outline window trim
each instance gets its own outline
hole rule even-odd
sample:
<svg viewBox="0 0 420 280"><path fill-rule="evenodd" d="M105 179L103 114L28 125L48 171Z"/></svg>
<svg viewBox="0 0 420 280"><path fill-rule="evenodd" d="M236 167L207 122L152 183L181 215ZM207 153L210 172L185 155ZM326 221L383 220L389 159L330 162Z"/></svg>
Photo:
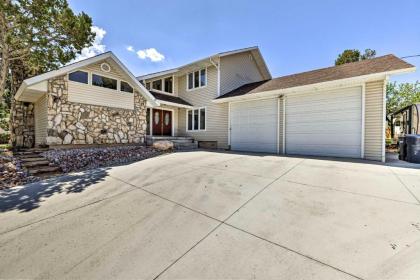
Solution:
<svg viewBox="0 0 420 280"><path fill-rule="evenodd" d="M120 89L120 79L113 77L97 73L93 71L92 71L90 76L91 76L90 80L91 84L89 85L93 86L106 89L113 91L122 92L118 89ZM117 87L116 89L112 89L95 85L93 85L93 75L101 76L105 78L112 79L117 81Z"/></svg>
<svg viewBox="0 0 420 280"><path fill-rule="evenodd" d="M204 67L197 70L191 71L187 73L186 72L185 78L186 76L186 91L193 91L199 89L201 89L207 87L208 83L208 67ZM199 85L198 87L194 87L194 73L197 72L198 72L199 78ZM205 78L206 82L204 86L201 86L201 71L204 70L205 70ZM189 81L189 74L193 73L193 86L190 90L188 87Z"/></svg>
<svg viewBox="0 0 420 280"><path fill-rule="evenodd" d="M207 119L208 121L207 107L205 106L201 107L195 107L190 109L186 109L186 132L206 132L207 130ZM201 109L204 109L205 113L205 119L204 126L205 124L205 129L200 129L201 114L200 113ZM198 110L198 130L195 130L194 127L194 111L197 110ZM189 130L188 127L188 112L191 111L192 111L192 130Z"/></svg>
<svg viewBox="0 0 420 280"><path fill-rule="evenodd" d="M120 92L126 93L130 93L134 94L134 87L130 84L132 83L130 83L125 80L119 80L119 88L118 88ZM122 91L121 88L121 82L124 82L128 84L133 90L133 92Z"/></svg>
<svg viewBox="0 0 420 280"><path fill-rule="evenodd" d="M149 91L157 91L155 92L171 95L175 95L175 76L173 75L167 75L169 76L165 76L158 78L147 80L145 80L145 84L148 83L150 83L150 87ZM165 91L165 79L167 78L172 78L172 93L170 92ZM160 80L161 80L163 90L158 90L153 88L153 82Z"/></svg>
<svg viewBox="0 0 420 280"><path fill-rule="evenodd" d="M135 88L132 84L125 80L114 76L109 75L105 75L96 71L82 69L77 69L66 74L67 80L67 82L80 84L84 86L90 86L100 88L114 93L127 94L135 94ZM117 80L117 89L112 89L104 87L93 85L92 80L93 74L116 80ZM88 82L87 84L69 80L69 74L78 71L82 71L88 73ZM124 91L121 91L121 81L123 81L127 83L133 88L133 92L132 93Z"/></svg>
<svg viewBox="0 0 420 280"><path fill-rule="evenodd" d="M78 70L72 71L67 74L67 78L69 82L79 83L80 84L89 85L91 84L91 80L90 71L87 71L79 69ZM84 83L76 81L70 80L70 74L71 74L77 72L83 72L87 73L88 79L87 78L87 83Z"/></svg>

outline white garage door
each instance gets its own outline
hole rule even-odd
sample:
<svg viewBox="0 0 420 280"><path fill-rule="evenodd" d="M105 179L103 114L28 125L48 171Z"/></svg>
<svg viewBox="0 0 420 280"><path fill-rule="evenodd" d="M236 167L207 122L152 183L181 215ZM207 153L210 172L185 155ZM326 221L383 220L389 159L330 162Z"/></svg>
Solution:
<svg viewBox="0 0 420 280"><path fill-rule="evenodd" d="M278 100L276 99L267 99L263 100L234 103L231 104L230 112L231 132L231 149L239 151L249 151L258 152L277 153L277 120Z"/></svg>
<svg viewBox="0 0 420 280"><path fill-rule="evenodd" d="M307 94L295 95L291 95L287 96L286 107L286 153L291 154L329 156L359 158L361 157L362 91L361 87L355 87L353 88L343 89L332 91L325 91Z"/></svg>

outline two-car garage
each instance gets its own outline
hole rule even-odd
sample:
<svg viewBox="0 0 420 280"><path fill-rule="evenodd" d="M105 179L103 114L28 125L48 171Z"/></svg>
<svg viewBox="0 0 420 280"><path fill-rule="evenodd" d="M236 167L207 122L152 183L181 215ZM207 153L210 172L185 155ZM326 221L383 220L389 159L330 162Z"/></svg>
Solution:
<svg viewBox="0 0 420 280"><path fill-rule="evenodd" d="M232 150L244 151L293 154L358 158L362 158L363 128L363 115L362 86L343 88L333 90L327 90L288 94L273 98L234 102L230 103L230 141Z"/></svg>

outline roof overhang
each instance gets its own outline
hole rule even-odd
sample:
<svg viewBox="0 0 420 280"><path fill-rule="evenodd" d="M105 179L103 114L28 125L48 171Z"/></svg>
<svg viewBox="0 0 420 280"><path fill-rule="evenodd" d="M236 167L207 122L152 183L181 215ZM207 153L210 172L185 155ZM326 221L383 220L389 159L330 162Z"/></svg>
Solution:
<svg viewBox="0 0 420 280"><path fill-rule="evenodd" d="M271 79L272 77L267 66L265 61L258 47L254 47L246 48L225 52L220 53L201 59L195 61L173 69L158 72L145 75L138 76L137 79L140 80L148 80L172 74L181 75L185 74L187 72L192 71L199 66L200 67L205 67L213 65L217 62L222 58L228 56L245 52L251 52L252 56L254 57L258 67L264 79Z"/></svg>
<svg viewBox="0 0 420 280"><path fill-rule="evenodd" d="M15 95L15 99L19 101L24 101L33 102L37 100L42 94L47 92L47 81L52 78L64 75L72 71L89 65L103 60L109 58L113 60L127 75L133 81L131 81L135 87L146 99L149 104L153 106L158 106L159 104L153 96L136 78L118 58L111 52L107 52L78 62L67 65L55 70L41 74L25 80L22 83Z"/></svg>
<svg viewBox="0 0 420 280"><path fill-rule="evenodd" d="M361 85L367 82L381 80L386 80L391 75L409 73L416 71L416 67L407 68L385 72L371 74L336 80L312 84L282 89L278 89L249 94L246 94L232 97L220 98L212 100L213 103L222 103L267 98L279 96L284 95L302 93L310 91L316 91L320 90L354 86Z"/></svg>
<svg viewBox="0 0 420 280"><path fill-rule="evenodd" d="M191 109L194 107L192 106L186 105L172 102L160 100L158 98L159 103L162 104L170 106L182 108Z"/></svg>

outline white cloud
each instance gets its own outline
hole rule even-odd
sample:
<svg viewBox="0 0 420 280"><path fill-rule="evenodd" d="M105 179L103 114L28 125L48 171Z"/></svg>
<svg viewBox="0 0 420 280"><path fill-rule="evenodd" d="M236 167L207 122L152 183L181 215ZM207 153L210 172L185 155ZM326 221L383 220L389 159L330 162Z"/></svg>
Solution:
<svg viewBox="0 0 420 280"><path fill-rule="evenodd" d="M77 56L75 60L72 62L77 61L79 61L84 59L92 57L99 54L104 53L106 49L106 45L102 44L102 42L107 32L103 29L97 26L91 26L91 31L95 33L95 38L91 47L86 48L82 49L81 54Z"/></svg>
<svg viewBox="0 0 420 280"><path fill-rule="evenodd" d="M141 59L149 59L153 62L157 62L161 61L165 59L165 56L157 51L155 48L150 48L146 49L137 51L137 56Z"/></svg>
<svg viewBox="0 0 420 280"><path fill-rule="evenodd" d="M130 52L134 52L135 51L133 46L129 45L131 46L127 46L126 50Z"/></svg>

